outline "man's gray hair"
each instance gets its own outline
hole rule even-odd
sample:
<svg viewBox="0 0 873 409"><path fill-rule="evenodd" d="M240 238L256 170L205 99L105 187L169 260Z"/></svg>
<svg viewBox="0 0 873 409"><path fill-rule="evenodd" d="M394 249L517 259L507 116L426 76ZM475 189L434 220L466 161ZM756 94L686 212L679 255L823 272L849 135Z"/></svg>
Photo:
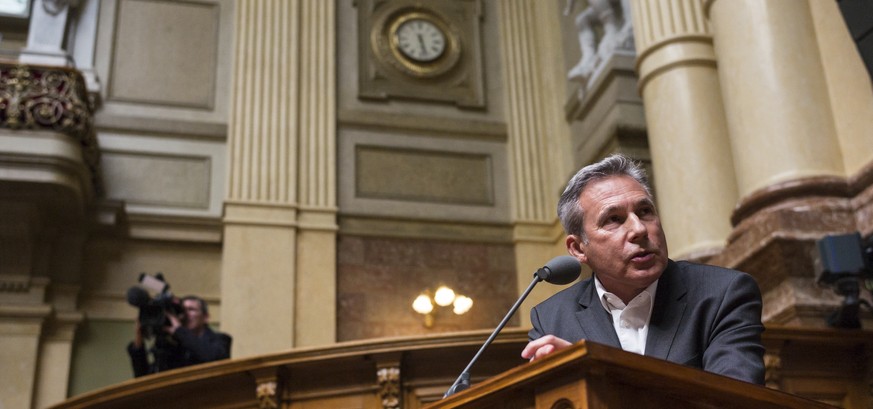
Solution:
<svg viewBox="0 0 873 409"><path fill-rule="evenodd" d="M583 213L581 208L578 204L579 196L588 184L594 181L613 176L629 176L641 184L648 195L652 197L651 189L645 171L642 166L623 154L613 154L593 164L583 167L571 178L560 198L557 209L559 218L566 233L582 237L583 242L587 242L583 227Z"/></svg>

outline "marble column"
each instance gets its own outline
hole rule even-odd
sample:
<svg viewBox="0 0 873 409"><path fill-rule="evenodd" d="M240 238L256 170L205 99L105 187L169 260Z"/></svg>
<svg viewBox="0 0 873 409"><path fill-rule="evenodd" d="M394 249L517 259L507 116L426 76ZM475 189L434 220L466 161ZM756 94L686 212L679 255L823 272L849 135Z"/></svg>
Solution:
<svg viewBox="0 0 873 409"><path fill-rule="evenodd" d="M562 231L556 219L557 198L568 176L570 159L569 130L562 116L565 90L563 67L559 49L555 44L560 44L559 15L551 2L506 1L499 2L500 32L506 101L505 109L507 118L512 191L512 215L519 294L530 284L534 272L555 255L566 254ZM543 284L529 296L518 314L522 327L530 326L528 310L555 292L557 288Z"/></svg>
<svg viewBox="0 0 873 409"><path fill-rule="evenodd" d="M711 22L728 126L730 132L740 201L732 216L733 229L726 250L716 261L754 274L764 294L764 322L810 326L825 326L824 319L839 303L839 296L815 284L814 241L827 234L857 231L856 219L847 182L847 169L857 168L864 160L850 153L859 137L851 131L844 112L835 115L835 98L843 83L833 55L845 54L845 44L833 43L846 40L828 39L827 25L840 24L839 14L832 12L836 5L822 6L818 1L778 0L708 0L704 9ZM831 13L821 14L821 8L830 9ZM831 51L832 46L841 47L842 51ZM869 124L869 117L857 119Z"/></svg>
<svg viewBox="0 0 873 409"><path fill-rule="evenodd" d="M730 216L737 199L737 188L734 176L733 159L724 112L712 38L703 14L703 4L698 0L686 0L667 2L656 0L633 1L632 12L639 78L639 88L644 100L658 203L672 258L687 259L705 259L721 251L731 230Z"/></svg>
<svg viewBox="0 0 873 409"><path fill-rule="evenodd" d="M234 95L229 127L229 166L228 197L225 203L222 285L222 330L234 336L233 357L261 354L294 347L335 342L336 313L335 276L336 267L335 128L335 4L318 0L236 2L236 43L233 87Z"/></svg>
<svg viewBox="0 0 873 409"><path fill-rule="evenodd" d="M738 186L741 197L746 197L758 190L783 182L816 176L844 176L841 155L829 103L829 94L809 3L795 0L748 0L728 1L717 0L706 3L717 42L716 49L728 123L735 155Z"/></svg>
<svg viewBox="0 0 873 409"><path fill-rule="evenodd" d="M855 44L847 28L837 3L813 1L810 5L816 32L816 36L822 55L824 74L827 82L831 108L842 155L845 174L848 176L849 191L853 197L853 205L856 215L857 229L866 237L873 234L873 150L871 144L873 135L873 85Z"/></svg>

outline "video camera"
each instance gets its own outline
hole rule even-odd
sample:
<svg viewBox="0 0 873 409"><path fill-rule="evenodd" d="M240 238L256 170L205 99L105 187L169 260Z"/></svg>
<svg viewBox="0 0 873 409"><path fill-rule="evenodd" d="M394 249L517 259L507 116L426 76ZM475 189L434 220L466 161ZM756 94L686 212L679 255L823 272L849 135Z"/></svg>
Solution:
<svg viewBox="0 0 873 409"><path fill-rule="evenodd" d="M814 259L815 263L816 280L819 284L832 287L835 293L844 297L842 305L827 320L828 325L832 327L857 329L861 328L860 313L860 306L871 308L870 304L860 297L861 288L865 288L873 294L873 243L864 243L859 232L840 235L828 235L817 241L818 257Z"/></svg>
<svg viewBox="0 0 873 409"><path fill-rule="evenodd" d="M170 322L166 316L167 312L182 319L184 315L182 306L172 293L168 284L160 272L152 276L142 273L139 277L139 284L129 288L127 292L127 303L139 309L139 320L144 336L148 337L160 335L163 328L169 326Z"/></svg>

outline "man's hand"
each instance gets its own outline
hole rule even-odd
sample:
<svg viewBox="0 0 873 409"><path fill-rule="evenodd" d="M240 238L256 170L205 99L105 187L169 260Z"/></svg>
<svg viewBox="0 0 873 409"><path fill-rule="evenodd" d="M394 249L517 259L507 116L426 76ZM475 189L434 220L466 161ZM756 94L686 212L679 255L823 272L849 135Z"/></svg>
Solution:
<svg viewBox="0 0 873 409"><path fill-rule="evenodd" d="M181 322L179 318L175 315L165 311L165 315L170 323L170 326L164 327L164 330L172 336L178 328L181 327Z"/></svg>
<svg viewBox="0 0 873 409"><path fill-rule="evenodd" d="M531 361L544 357L556 351L572 346L572 343L552 335L545 335L545 336L529 342L523 350L521 354L522 357Z"/></svg>

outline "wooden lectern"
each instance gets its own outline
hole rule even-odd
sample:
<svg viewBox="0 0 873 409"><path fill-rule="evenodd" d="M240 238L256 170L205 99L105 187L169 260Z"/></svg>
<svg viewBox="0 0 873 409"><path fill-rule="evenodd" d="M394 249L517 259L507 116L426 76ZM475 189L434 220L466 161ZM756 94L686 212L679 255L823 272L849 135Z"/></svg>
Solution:
<svg viewBox="0 0 873 409"><path fill-rule="evenodd" d="M426 406L425 409L472 408L525 408L550 409L623 408L833 408L826 404L654 358L642 356L592 342L581 341L572 347L531 363L525 364L488 379L467 390Z"/></svg>

